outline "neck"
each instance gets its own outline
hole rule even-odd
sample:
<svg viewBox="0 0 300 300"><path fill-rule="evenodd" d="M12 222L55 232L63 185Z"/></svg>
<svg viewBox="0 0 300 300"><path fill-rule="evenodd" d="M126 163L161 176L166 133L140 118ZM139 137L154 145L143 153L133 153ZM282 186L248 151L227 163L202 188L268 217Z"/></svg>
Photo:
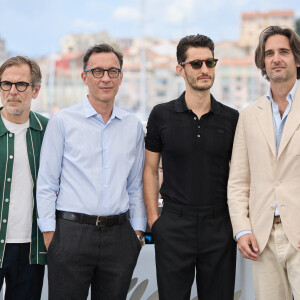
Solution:
<svg viewBox="0 0 300 300"><path fill-rule="evenodd" d="M111 116L113 109L114 102L107 102L95 101L91 101L89 97L90 103L97 113L101 115L104 122L105 123L107 123Z"/></svg>
<svg viewBox="0 0 300 300"><path fill-rule="evenodd" d="M272 97L275 103L285 101L287 96L293 87L295 83L296 79L295 81L285 82L274 83L270 82L270 86L272 94Z"/></svg>
<svg viewBox="0 0 300 300"><path fill-rule="evenodd" d="M187 107L193 111L197 116L200 119L202 115L203 115L209 112L211 108L210 90L200 91L190 90L186 89L185 99Z"/></svg>
<svg viewBox="0 0 300 300"><path fill-rule="evenodd" d="M1 111L2 116L8 121L12 123L19 124L23 124L27 122L29 118L29 112L31 111L24 111L22 114L18 115L12 114L8 112L4 107Z"/></svg>

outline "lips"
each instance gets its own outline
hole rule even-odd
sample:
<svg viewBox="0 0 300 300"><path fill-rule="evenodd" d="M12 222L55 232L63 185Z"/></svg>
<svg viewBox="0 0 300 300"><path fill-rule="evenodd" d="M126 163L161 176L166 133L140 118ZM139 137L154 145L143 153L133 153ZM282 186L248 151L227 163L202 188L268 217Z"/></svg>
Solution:
<svg viewBox="0 0 300 300"><path fill-rule="evenodd" d="M15 104L22 103L22 101L15 99L7 99L6 103L9 104Z"/></svg>
<svg viewBox="0 0 300 300"><path fill-rule="evenodd" d="M284 69L284 66L278 66L280 65L272 67L273 70L276 70L279 69L277 70Z"/></svg>
<svg viewBox="0 0 300 300"><path fill-rule="evenodd" d="M209 76L201 76L197 78L199 79L197 80L208 80L212 78Z"/></svg>
<svg viewBox="0 0 300 300"><path fill-rule="evenodd" d="M100 87L101 90L109 90L113 89L113 87Z"/></svg>

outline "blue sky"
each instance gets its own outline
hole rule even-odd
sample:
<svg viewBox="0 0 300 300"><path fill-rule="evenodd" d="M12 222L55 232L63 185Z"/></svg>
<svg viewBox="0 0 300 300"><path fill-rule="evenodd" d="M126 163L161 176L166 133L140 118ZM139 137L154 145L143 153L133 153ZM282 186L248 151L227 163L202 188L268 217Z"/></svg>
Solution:
<svg viewBox="0 0 300 300"><path fill-rule="evenodd" d="M146 36L167 38L176 40L188 34L202 33L211 37L215 42L223 40L236 40L239 35L239 27L242 11L267 11L277 9L291 9L295 11L296 16L300 18L300 9L299 0L182 0L108 0L104 1L88 0L83 1L73 0L0 0L0 37L5 40L7 50L14 55L27 55L33 57L40 57L60 50L60 38L65 35L73 33L93 33L105 30L113 37L141 37L143 28ZM141 26L141 16L144 16L144 27Z"/></svg>

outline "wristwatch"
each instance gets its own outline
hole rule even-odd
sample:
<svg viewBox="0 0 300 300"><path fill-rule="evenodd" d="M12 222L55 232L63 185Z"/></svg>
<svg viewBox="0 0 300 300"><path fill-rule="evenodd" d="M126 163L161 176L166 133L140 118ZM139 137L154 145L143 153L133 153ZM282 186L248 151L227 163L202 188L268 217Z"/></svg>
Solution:
<svg viewBox="0 0 300 300"><path fill-rule="evenodd" d="M137 235L137 237L139 240L141 244L141 246L144 246L145 244L145 237L141 235Z"/></svg>

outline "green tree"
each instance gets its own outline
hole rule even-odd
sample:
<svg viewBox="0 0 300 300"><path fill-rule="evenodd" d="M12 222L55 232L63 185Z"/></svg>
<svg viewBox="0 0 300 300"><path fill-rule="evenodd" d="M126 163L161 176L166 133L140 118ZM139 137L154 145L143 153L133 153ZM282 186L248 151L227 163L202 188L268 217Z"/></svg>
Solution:
<svg viewBox="0 0 300 300"><path fill-rule="evenodd" d="M300 34L300 18L298 18L297 20L296 18L295 24L295 28L296 28L295 30L299 36Z"/></svg>

